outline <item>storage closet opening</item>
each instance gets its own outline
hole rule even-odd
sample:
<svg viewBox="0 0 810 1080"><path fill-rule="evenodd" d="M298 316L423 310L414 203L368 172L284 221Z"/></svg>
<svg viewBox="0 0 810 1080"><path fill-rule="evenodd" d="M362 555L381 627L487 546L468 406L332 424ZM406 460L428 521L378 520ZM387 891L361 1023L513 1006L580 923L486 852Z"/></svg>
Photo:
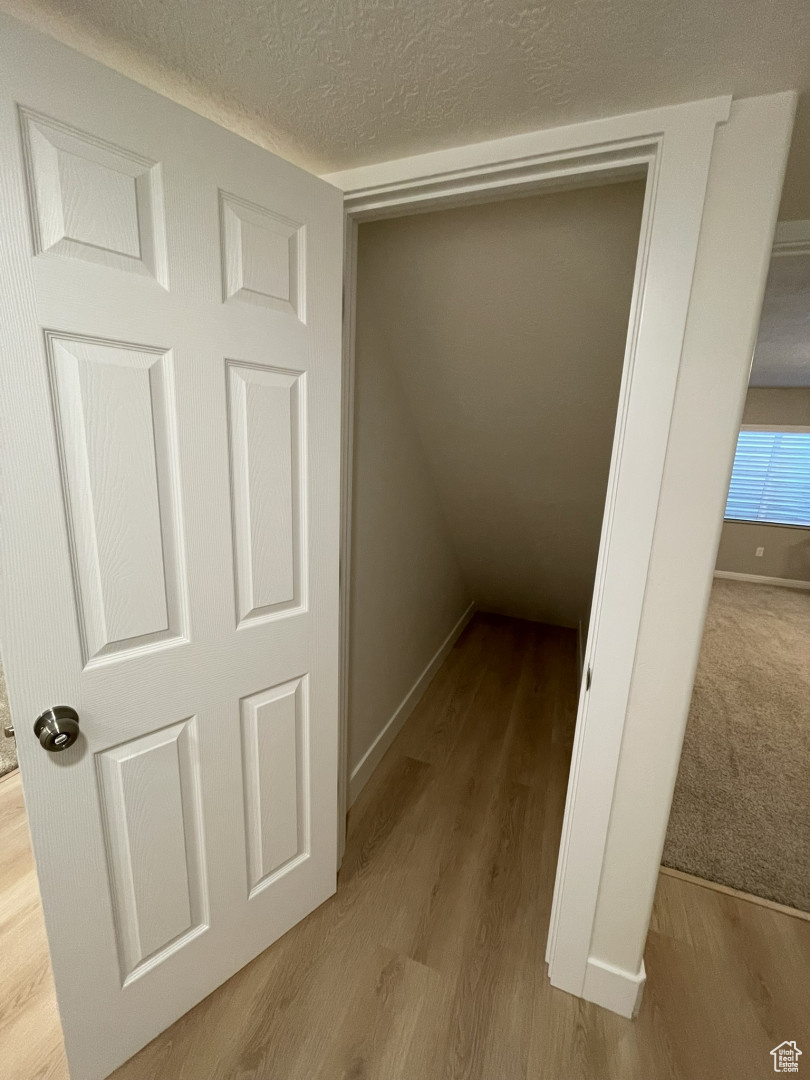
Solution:
<svg viewBox="0 0 810 1080"><path fill-rule="evenodd" d="M458 872L457 918L470 917L462 899L482 890L502 847L505 807L525 788L514 837L539 857L522 865L523 883L544 909L534 915L548 921L620 394L645 194L644 180L631 180L361 223L358 230L351 465L347 661L347 801L357 822L382 785L405 803L391 813L426 812L434 824L430 837L418 837L399 872L433 862L437 876L449 865Z"/></svg>

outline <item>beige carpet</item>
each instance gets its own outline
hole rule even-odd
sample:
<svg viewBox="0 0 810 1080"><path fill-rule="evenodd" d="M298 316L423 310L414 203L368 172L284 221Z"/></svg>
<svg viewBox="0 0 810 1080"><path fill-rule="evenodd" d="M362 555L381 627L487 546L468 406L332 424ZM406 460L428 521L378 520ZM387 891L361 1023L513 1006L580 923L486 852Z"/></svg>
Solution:
<svg viewBox="0 0 810 1080"><path fill-rule="evenodd" d="M16 743L13 738L8 739L3 735L3 730L10 722L10 716L3 669L0 663L0 776L1 776L17 767Z"/></svg>
<svg viewBox="0 0 810 1080"><path fill-rule="evenodd" d="M810 912L810 592L715 578L706 625L664 853L665 865Z"/></svg>

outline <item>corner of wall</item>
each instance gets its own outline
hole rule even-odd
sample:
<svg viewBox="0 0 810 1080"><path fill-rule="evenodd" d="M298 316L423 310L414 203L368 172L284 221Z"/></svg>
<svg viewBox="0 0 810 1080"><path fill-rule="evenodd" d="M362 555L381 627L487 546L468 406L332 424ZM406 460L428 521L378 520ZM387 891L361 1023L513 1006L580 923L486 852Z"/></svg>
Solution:
<svg viewBox="0 0 810 1080"><path fill-rule="evenodd" d="M348 805L351 806L355 801L423 695L437 672L475 612L476 606L474 600L465 610L430 660L393 714L388 720L350 775L348 789Z"/></svg>

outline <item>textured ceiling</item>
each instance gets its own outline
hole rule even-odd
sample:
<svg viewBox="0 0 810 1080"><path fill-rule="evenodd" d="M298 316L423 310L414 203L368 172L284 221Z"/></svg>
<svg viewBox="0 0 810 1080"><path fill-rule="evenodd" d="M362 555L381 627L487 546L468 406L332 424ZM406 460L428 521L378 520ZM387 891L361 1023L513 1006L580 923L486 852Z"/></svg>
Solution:
<svg viewBox="0 0 810 1080"><path fill-rule="evenodd" d="M810 387L810 256L773 257L768 280L750 381L752 387Z"/></svg>
<svg viewBox="0 0 810 1080"><path fill-rule="evenodd" d="M219 120L314 171L323 172L529 130L727 92L740 96L791 88L810 92L810 3L805 0L552 0L536 4L503 0L238 0L2 0L4 7L88 53ZM784 217L810 217L810 93L802 101L783 208Z"/></svg>

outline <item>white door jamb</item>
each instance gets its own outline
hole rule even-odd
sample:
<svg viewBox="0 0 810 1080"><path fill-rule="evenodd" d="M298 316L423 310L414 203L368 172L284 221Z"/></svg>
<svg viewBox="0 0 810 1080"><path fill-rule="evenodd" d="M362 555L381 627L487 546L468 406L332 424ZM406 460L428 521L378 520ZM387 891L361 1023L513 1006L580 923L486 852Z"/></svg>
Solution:
<svg viewBox="0 0 810 1080"><path fill-rule="evenodd" d="M590 689L582 685L547 951L551 984L629 1015L638 1005L645 972L596 971L599 961L589 955L646 582L715 131L729 117L731 98L726 96L441 151L324 176L345 192L346 232L343 436L343 483L341 576L342 746L339 817L343 850L347 783L346 741L351 514L351 448L353 419L355 274L358 222L644 176L647 183L622 382L585 661L594 673Z"/></svg>

